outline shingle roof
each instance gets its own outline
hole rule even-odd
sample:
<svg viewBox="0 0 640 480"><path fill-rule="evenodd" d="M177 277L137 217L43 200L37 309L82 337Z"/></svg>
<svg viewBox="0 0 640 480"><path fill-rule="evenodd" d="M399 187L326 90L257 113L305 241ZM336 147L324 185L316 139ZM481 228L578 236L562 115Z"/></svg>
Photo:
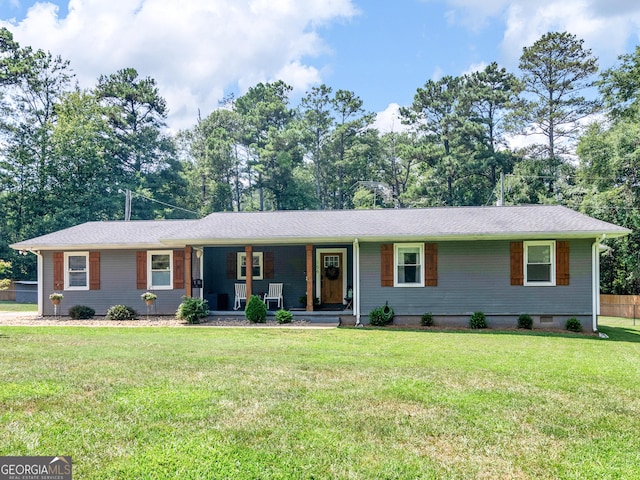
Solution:
<svg viewBox="0 0 640 480"><path fill-rule="evenodd" d="M169 237L181 231L190 229L197 220L159 220L157 221L121 221L89 222L11 245L15 249L37 249L66 248L70 249L107 247L112 248L145 248L162 246L160 239Z"/></svg>
<svg viewBox="0 0 640 480"><path fill-rule="evenodd" d="M428 208L424 209L364 210L245 212L228 212L214 213L200 220L182 220L111 222L91 222L13 245L12 248L33 249L72 248L132 248L192 245L328 242L351 242L356 238L362 241L483 239L500 238L526 239L545 238L594 238L603 234L612 237L627 235L630 230L581 214L565 207L537 205L531 206Z"/></svg>

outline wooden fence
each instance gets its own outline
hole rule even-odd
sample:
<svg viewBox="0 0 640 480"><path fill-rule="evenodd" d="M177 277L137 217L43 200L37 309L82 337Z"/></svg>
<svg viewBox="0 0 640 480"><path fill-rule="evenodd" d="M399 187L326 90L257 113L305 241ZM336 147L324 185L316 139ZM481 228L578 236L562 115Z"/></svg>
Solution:
<svg viewBox="0 0 640 480"><path fill-rule="evenodd" d="M640 318L640 295L600 295L600 314L604 316L610 316L637 319L635 318Z"/></svg>

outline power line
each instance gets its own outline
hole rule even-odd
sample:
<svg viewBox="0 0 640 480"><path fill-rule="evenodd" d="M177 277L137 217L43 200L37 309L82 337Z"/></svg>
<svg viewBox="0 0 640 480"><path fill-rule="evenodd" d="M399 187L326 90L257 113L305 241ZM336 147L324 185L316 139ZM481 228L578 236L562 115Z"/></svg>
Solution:
<svg viewBox="0 0 640 480"><path fill-rule="evenodd" d="M148 197L138 193L134 192L128 190L129 195L134 195L143 199L163 205L174 209L179 210L193 214L198 217L201 215L197 212L193 211L180 207ZM128 212L130 217L131 210L130 201L130 196L127 200L128 204Z"/></svg>

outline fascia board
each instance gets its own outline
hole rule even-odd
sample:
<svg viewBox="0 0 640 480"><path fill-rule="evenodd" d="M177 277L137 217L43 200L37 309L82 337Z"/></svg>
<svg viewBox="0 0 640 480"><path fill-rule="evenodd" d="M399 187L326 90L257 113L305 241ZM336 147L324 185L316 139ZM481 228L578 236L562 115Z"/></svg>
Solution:
<svg viewBox="0 0 640 480"><path fill-rule="evenodd" d="M166 246L187 245L212 246L235 245L266 245L321 244L352 243L356 238L361 242L386 242L437 241L464 241L497 240L578 239L591 239L602 236L602 232L587 232L583 231L573 232L562 231L564 232L520 232L516 234L486 234L464 235L442 235L420 236L416 235L376 236L320 237L281 237L259 238L237 238L215 239L200 238L194 239L161 239L162 244ZM628 235L631 231L625 229L606 233L606 238L616 238Z"/></svg>

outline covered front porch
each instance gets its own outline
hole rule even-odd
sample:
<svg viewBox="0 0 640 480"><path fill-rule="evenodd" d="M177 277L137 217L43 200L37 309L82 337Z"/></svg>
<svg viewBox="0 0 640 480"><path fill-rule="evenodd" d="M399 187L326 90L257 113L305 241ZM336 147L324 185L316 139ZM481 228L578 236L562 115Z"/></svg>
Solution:
<svg viewBox="0 0 640 480"><path fill-rule="evenodd" d="M191 264L191 296L205 298L208 302L211 314L221 316L234 314L243 315L247 299L254 295L264 298L272 286L281 286L282 297L280 302L273 299L267 302L268 309L273 312L281 307L291 311L298 317L301 313L310 319L337 318L337 314L353 315L354 269L354 246L346 244L298 245L234 245L194 246ZM244 294L238 299L237 290Z"/></svg>

